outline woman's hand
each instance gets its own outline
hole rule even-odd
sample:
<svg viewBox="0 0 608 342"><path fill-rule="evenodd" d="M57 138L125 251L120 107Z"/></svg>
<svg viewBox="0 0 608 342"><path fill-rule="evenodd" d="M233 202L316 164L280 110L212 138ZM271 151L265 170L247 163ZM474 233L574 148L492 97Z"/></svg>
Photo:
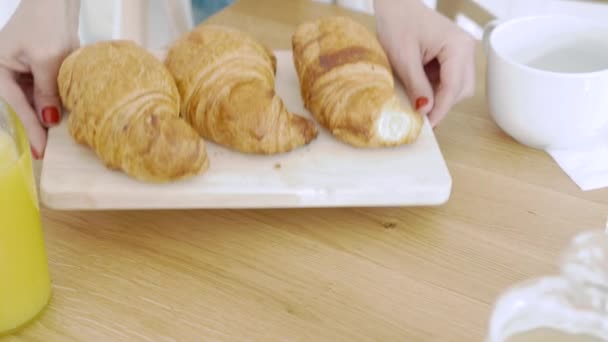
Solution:
<svg viewBox="0 0 608 342"><path fill-rule="evenodd" d="M78 0L21 0L19 6L7 24L0 32L0 96L14 108L25 128L32 148L32 153L37 159L42 157L46 144L46 128L58 124L61 118L61 105L58 95L56 80L59 68L64 58L79 45L78 32L78 21L80 4Z"/></svg>
<svg viewBox="0 0 608 342"><path fill-rule="evenodd" d="M475 86L475 39L447 18L427 7L419 0L375 0L374 4L377 22L378 36L397 74L404 84L409 99L421 113L428 114L430 122L434 126L440 122L455 103L473 94Z"/></svg>

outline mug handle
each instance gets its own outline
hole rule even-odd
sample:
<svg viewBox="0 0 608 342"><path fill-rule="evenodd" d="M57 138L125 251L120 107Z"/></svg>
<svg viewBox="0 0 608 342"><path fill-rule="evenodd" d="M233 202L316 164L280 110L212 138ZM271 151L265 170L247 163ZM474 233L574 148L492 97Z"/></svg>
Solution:
<svg viewBox="0 0 608 342"><path fill-rule="evenodd" d="M487 55L488 52L489 46L489 41L491 34L493 31L501 22L501 21L497 19L489 22L485 25L483 29L482 40L484 51Z"/></svg>

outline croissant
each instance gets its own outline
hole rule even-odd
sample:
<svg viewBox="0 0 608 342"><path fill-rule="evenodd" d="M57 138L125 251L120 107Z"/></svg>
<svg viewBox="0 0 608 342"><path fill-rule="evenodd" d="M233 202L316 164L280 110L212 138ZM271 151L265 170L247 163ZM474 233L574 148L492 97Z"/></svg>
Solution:
<svg viewBox="0 0 608 342"><path fill-rule="evenodd" d="M314 121L295 114L287 110L281 98L275 93L276 59L272 52L245 33L231 28L205 24L201 24L173 44L168 51L165 64L174 77L183 102L182 115L199 133L203 138L234 150L245 153L272 154L286 152L307 144L317 136L318 132Z"/></svg>
<svg viewBox="0 0 608 342"><path fill-rule="evenodd" d="M410 108L402 106L395 91L393 74L387 56L376 38L365 27L351 19L337 16L323 18L301 24L296 29L292 37L293 58L300 85L300 91L305 106L319 123L330 131L337 139L354 146L364 148L395 146L414 142L419 135L423 121L421 115Z"/></svg>
<svg viewBox="0 0 608 342"><path fill-rule="evenodd" d="M191 177L208 169L209 163L205 144L196 131L180 118L180 98L174 81L162 62L134 43L127 41L103 41L79 48L70 54L61 65L57 79L59 94L64 106L70 112L67 129L76 142L91 147L108 168L120 170L137 179L150 182L164 182Z"/></svg>

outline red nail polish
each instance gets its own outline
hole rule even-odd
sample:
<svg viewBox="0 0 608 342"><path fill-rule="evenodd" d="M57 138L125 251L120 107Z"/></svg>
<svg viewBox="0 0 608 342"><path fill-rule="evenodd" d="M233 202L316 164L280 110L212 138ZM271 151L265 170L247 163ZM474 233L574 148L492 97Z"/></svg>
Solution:
<svg viewBox="0 0 608 342"><path fill-rule="evenodd" d="M33 157L37 160L41 159L40 158L40 154L32 147L31 148L31 153Z"/></svg>
<svg viewBox="0 0 608 342"><path fill-rule="evenodd" d="M59 112L57 108L53 106L51 106L43 108L42 113L42 119L44 123L49 124L55 124L59 123L60 117Z"/></svg>
<svg viewBox="0 0 608 342"><path fill-rule="evenodd" d="M419 97L416 101L415 106L417 111L418 110L425 106L429 103L429 101L427 97Z"/></svg>

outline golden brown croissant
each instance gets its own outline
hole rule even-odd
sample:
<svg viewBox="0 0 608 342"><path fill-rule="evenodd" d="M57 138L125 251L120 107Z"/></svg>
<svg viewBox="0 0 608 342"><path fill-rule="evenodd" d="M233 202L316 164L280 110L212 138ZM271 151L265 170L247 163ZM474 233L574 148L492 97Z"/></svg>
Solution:
<svg viewBox="0 0 608 342"><path fill-rule="evenodd" d="M174 80L161 62L142 48L129 41L107 41L81 47L66 58L59 71L58 88L63 104L70 113L68 120L69 132L77 142L91 147L108 168L123 170L127 174L142 181L162 182L186 178L204 172L209 166L205 144L198 134L179 116L180 100Z"/></svg>
<svg viewBox="0 0 608 342"><path fill-rule="evenodd" d="M386 54L377 40L365 27L351 19L343 17L327 17L301 24L292 35L293 54L294 62L300 83L301 93L305 106L322 125L331 131L334 136L343 141L357 147L374 147L393 146L410 143L417 139L423 122L422 117L410 108L402 107L395 91L393 73Z"/></svg>
<svg viewBox="0 0 608 342"><path fill-rule="evenodd" d="M286 152L307 144L318 135L314 121L289 112L274 90L276 69L276 58L270 51L246 33L230 28L212 25L201 24L179 40L170 48L165 63L175 79L183 102L182 115L204 138L237 151L248 153L271 154Z"/></svg>

